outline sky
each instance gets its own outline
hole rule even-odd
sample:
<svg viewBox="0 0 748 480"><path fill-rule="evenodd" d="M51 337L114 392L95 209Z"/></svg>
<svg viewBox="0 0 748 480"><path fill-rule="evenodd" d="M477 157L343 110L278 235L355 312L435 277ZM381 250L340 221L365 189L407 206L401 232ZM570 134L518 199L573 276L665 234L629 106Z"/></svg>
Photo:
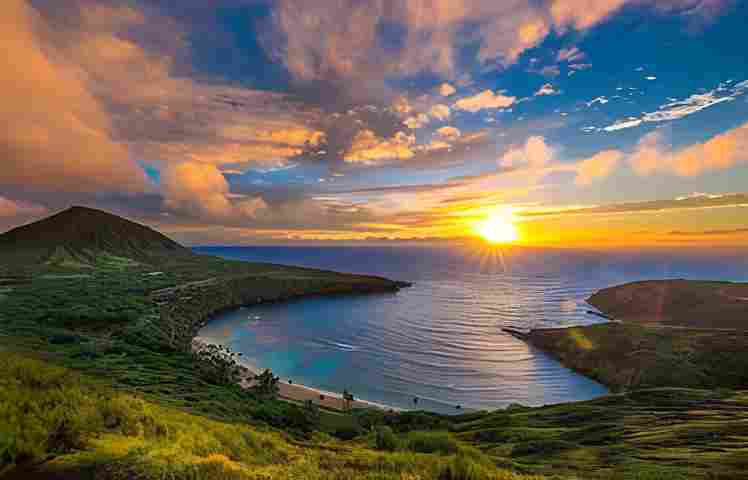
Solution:
<svg viewBox="0 0 748 480"><path fill-rule="evenodd" d="M748 2L731 0L288 0L3 0L0 15L3 54L0 58L0 232L75 204L100 208L152 225L189 245L318 242L459 241L474 234L481 220L498 216L514 223L521 243L559 246L748 245L748 55L744 43Z"/></svg>

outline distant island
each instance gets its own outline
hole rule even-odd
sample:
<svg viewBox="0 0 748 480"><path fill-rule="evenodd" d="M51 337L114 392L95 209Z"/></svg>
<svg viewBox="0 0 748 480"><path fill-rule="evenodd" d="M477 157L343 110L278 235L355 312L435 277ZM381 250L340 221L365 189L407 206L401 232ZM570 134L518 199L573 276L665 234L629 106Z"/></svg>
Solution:
<svg viewBox="0 0 748 480"><path fill-rule="evenodd" d="M280 401L277 379L270 371L257 376L255 388L240 388L236 353L220 346L194 351L192 341L202 325L221 310L306 296L395 292L409 284L383 278L277 265L233 261L197 254L148 227L99 210L77 206L0 235L0 479L224 479L293 478L317 480L363 478L384 480L421 479L459 480L626 479L737 479L748 469L748 393L745 328L741 322L746 285L706 282L645 282L602 290L589 301L615 321L594 326L532 331L522 337L560 359L565 364L620 391L594 400L532 408L516 404L502 410L448 416L422 411L398 412L366 408L350 391L342 402L316 402L307 390L298 402Z"/></svg>

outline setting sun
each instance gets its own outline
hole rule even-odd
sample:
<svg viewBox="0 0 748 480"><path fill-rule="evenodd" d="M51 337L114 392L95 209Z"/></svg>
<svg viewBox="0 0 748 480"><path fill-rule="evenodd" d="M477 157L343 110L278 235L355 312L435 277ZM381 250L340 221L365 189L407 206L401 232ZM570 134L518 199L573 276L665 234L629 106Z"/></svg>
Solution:
<svg viewBox="0 0 748 480"><path fill-rule="evenodd" d="M518 238L518 231L512 220L511 215L492 215L487 218L478 224L476 228L477 233L487 241L491 243L510 243L515 242Z"/></svg>

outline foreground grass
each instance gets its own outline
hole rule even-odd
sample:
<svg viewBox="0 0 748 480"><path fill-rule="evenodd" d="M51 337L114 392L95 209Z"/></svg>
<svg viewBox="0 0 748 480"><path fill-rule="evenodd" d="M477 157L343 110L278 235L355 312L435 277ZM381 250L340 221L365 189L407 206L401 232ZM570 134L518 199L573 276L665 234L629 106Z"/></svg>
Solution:
<svg viewBox="0 0 748 480"><path fill-rule="evenodd" d="M366 439L352 443L341 442L321 433L302 441L273 430L212 420L148 402L134 396L113 392L89 381L70 370L12 354L0 353L0 476L8 478L60 474L82 478L225 479L415 479L439 478L461 480L503 479L530 480L542 477L522 475L496 468L488 457L450 437L448 450L432 450L427 435L416 442L415 447L393 452L376 451L369 448Z"/></svg>

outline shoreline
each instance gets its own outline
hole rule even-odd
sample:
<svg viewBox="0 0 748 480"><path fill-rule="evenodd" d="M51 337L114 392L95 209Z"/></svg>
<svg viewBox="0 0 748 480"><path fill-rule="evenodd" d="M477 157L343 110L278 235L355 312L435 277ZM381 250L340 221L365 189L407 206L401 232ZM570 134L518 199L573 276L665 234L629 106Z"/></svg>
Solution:
<svg viewBox="0 0 748 480"><path fill-rule="evenodd" d="M278 399L291 403L302 404L309 400L317 406L338 412L343 412L347 410L341 393L333 392L298 383L289 383L280 379L278 383L279 390ZM251 388L253 376L265 370L244 360L239 360L238 363L242 371L238 384L242 388L247 389ZM350 409L376 409L389 412L399 412L403 409L364 399L356 398L350 405ZM193 351L198 350L203 345L214 345L223 346L222 344L210 342L197 335L193 340Z"/></svg>

